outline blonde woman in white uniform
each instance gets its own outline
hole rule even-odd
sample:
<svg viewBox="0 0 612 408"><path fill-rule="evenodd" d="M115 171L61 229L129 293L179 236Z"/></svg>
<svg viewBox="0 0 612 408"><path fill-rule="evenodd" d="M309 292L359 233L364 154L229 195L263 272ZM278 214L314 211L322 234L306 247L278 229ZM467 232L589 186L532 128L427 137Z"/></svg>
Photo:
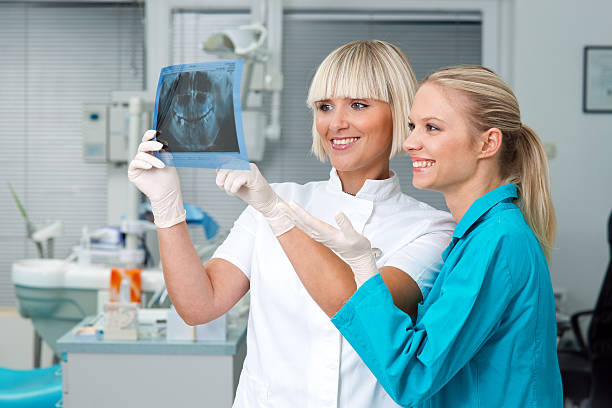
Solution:
<svg viewBox="0 0 612 408"><path fill-rule="evenodd" d="M398 178L389 168L389 159L399 151L408 131L407 117L416 85L411 68L404 54L396 46L380 41L360 41L347 44L332 52L320 65L311 84L308 103L313 110L313 151L320 160L329 159L333 167L328 180L304 184L286 183L269 185L255 165L248 171L219 170L216 181L220 187L250 204L236 221L229 235L210 261L202 266L187 232L178 177L174 168L166 166L149 153L161 149L161 144L152 140L156 131L145 132L139 152L130 165L129 178L150 198L157 227L165 279L173 304L186 322L194 325L211 321L226 312L250 289L251 304L247 335L247 353L233 407L325 408L393 407L397 406L307 292L299 277L308 276L309 269L343 271L322 284L334 288L335 293L354 292L359 280L345 263L326 247L303 234L282 211L282 202L296 201L312 214L330 223L329 215L343 210L358 232L365 235L378 250L377 266L398 307L412 315L431 286L441 264L441 252L448 243L454 224L448 213L436 210L401 193Z"/></svg>

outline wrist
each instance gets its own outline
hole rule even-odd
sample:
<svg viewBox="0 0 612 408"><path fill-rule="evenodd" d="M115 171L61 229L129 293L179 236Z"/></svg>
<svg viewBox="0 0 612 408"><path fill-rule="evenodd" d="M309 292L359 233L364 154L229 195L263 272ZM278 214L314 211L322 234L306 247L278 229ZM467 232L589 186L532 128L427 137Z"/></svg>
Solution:
<svg viewBox="0 0 612 408"><path fill-rule="evenodd" d="M186 220L186 211L184 208L180 192L174 194L170 194L163 199L155 201L156 202L151 201L151 206L155 225L159 228L167 228L177 224Z"/></svg>
<svg viewBox="0 0 612 408"><path fill-rule="evenodd" d="M364 283L372 277L379 273L379 271L374 260L371 255L365 258L367 259L361 259L358 261L350 263L352 269L354 274L356 284L358 288Z"/></svg>
<svg viewBox="0 0 612 408"><path fill-rule="evenodd" d="M264 217L268 223L272 231L275 236L279 236L283 234L293 228L295 224L292 218L289 214L287 208L289 207L281 200L276 195L276 204L267 211L262 213Z"/></svg>

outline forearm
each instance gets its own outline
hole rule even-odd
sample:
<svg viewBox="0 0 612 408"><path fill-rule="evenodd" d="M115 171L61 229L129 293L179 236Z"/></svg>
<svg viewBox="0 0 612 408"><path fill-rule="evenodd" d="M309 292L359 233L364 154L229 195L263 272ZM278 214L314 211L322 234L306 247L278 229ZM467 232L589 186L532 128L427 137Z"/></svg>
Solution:
<svg viewBox="0 0 612 408"><path fill-rule="evenodd" d="M189 324L196 324L204 320L212 320L214 313L214 307L213 287L204 267L195 249L190 237L186 223L183 222L168 228L158 228L158 234L163 271L166 286L173 304L180 315Z"/></svg>
<svg viewBox="0 0 612 408"><path fill-rule="evenodd" d="M310 238L296 227L281 235L277 238L290 261L302 283L313 299L329 317L334 316L352 295L356 290L356 286L353 273L350 267L328 248Z"/></svg>

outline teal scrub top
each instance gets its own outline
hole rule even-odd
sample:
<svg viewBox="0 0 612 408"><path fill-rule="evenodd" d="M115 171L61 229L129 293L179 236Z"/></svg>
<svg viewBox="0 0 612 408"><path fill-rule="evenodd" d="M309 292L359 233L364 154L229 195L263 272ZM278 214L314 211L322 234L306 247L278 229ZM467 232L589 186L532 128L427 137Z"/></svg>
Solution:
<svg viewBox="0 0 612 408"><path fill-rule="evenodd" d="M561 379L556 351L556 321L554 297L546 259L536 238L513 200L518 197L516 185L503 185L476 200L457 225L451 242L442 255L443 267L427 298L419 306L416 321L394 306L392 297L379 274L365 282L331 320L352 346L392 398L403 407L563 407Z"/></svg>

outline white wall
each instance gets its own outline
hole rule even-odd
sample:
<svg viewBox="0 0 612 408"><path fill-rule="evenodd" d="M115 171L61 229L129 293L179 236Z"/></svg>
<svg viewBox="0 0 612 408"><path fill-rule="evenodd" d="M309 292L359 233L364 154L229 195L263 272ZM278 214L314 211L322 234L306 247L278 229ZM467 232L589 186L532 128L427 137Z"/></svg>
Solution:
<svg viewBox="0 0 612 408"><path fill-rule="evenodd" d="M568 289L568 312L594 306L609 258L607 239L607 220L612 208L612 114L586 114L582 112L583 50L584 45L612 45L612 3L608 0L590 0L582 2L571 0L514 0L513 33L511 40L513 44L510 80L519 100L524 122L534 128L545 142L554 142L558 155L550 161L553 199L556 207L558 223L557 241L551 264L551 270L554 286Z"/></svg>

